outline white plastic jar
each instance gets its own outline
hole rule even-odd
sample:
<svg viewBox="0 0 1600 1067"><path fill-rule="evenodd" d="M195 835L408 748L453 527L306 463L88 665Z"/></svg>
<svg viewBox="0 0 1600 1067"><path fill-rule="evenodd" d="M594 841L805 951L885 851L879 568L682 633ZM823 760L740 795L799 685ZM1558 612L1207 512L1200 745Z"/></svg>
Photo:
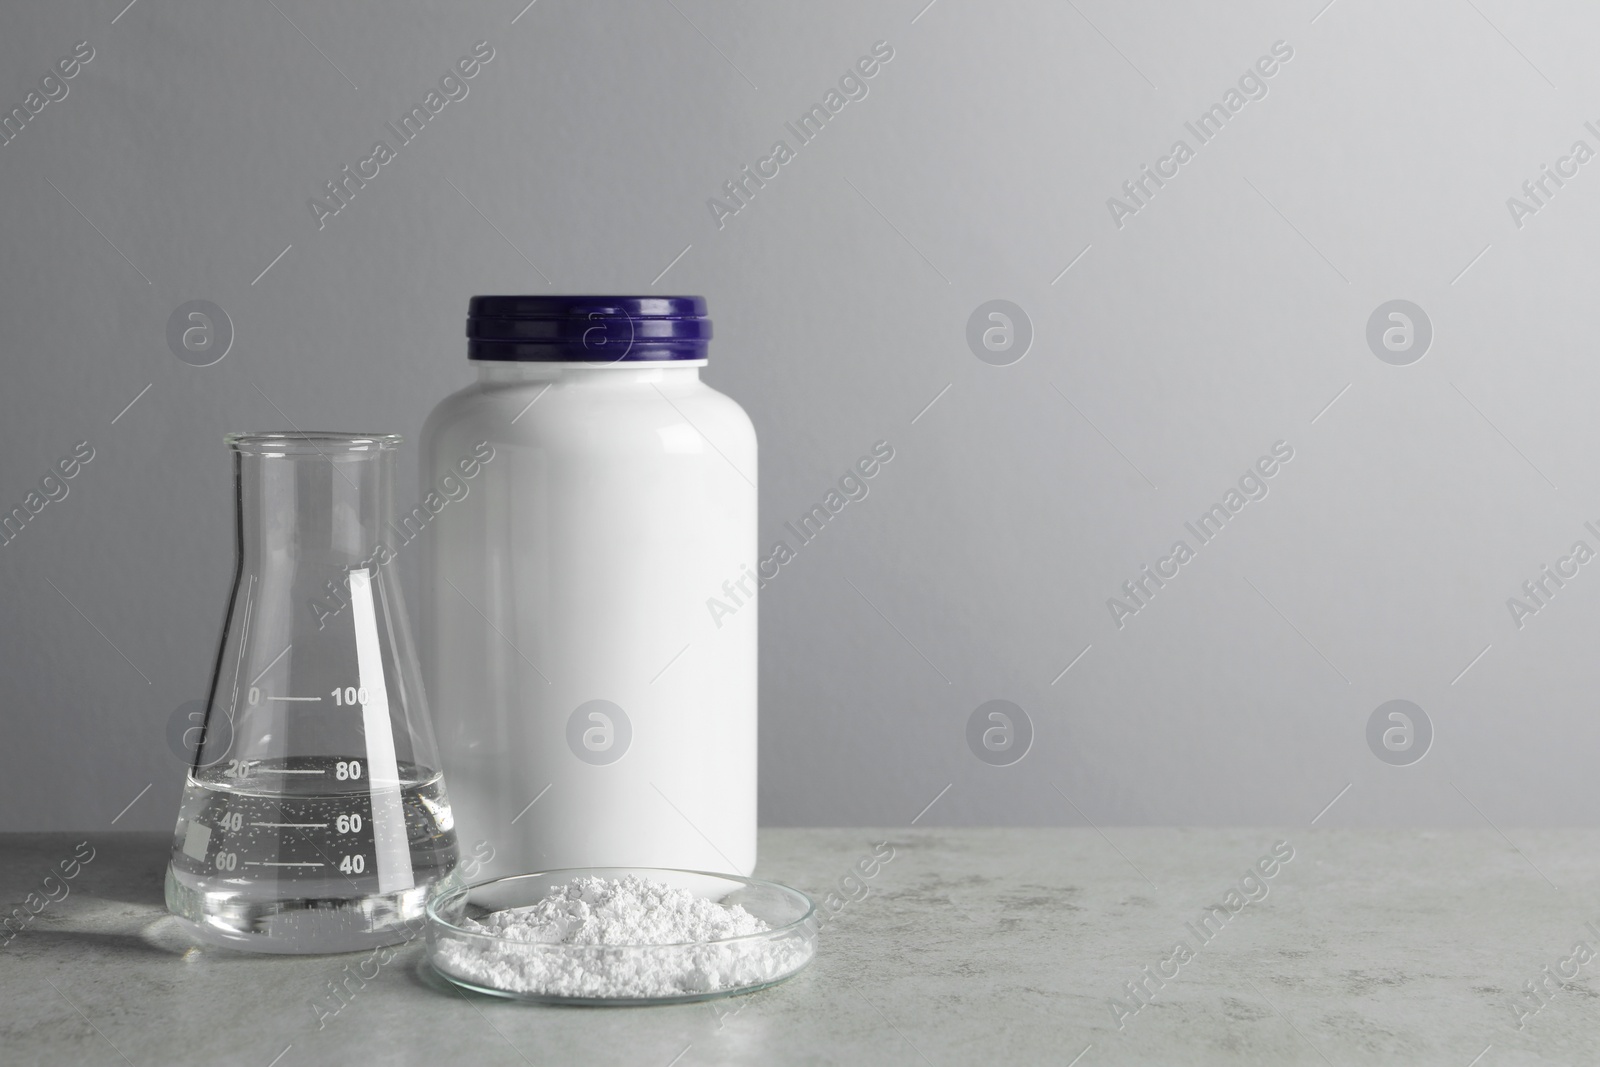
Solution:
<svg viewBox="0 0 1600 1067"><path fill-rule="evenodd" d="M735 402L699 381L712 328L699 297L477 296L470 303L467 332L477 381L436 406L422 433L422 504L401 524L423 524L422 659L465 867L485 876L579 866L658 866L751 874L757 856L757 616L753 575L757 546L757 445L751 421ZM712 597L725 606L743 581L734 613L707 611Z"/></svg>

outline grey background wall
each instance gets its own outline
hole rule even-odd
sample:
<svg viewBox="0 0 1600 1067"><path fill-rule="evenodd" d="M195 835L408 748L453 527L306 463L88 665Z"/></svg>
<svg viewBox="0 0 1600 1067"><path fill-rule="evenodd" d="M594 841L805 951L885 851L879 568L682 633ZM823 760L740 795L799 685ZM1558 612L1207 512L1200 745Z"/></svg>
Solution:
<svg viewBox="0 0 1600 1067"><path fill-rule="evenodd" d="M82 440L95 456L0 552L1 828L170 826L183 771L167 740L174 708L202 695L231 569L226 430L299 427L417 431L431 405L469 379L460 327L470 293L522 291L692 291L709 297L718 332L707 380L745 405L762 436L762 540L772 541L880 438L896 458L763 593L762 804L766 823L1078 823L1561 824L1594 820L1600 564L1561 563L1579 540L1600 551L1592 327L1600 163L1560 162L1579 140L1600 151L1596 12L1578 2L1008 3L738 5L702 0L311 4L305 0L72 0L0 12L0 105L12 109L82 40L94 56L0 151L0 504L13 509ZM480 40L494 49L482 72L324 226L307 206ZM168 317L199 298L227 312L235 339L220 363L191 367L168 346ZM969 317L994 298L1020 306L1033 333L1024 358L998 367L968 346ZM894 55L807 145L786 130L881 40ZM1186 529L1280 442L1293 453L1207 544ZM796 155L720 227L706 201L782 138ZM1291 51L1206 144L1187 128L1278 43ZM984 762L967 740L973 711L992 699L1015 703L1013 745ZM1182 538L1195 554L1131 616L1107 605ZM1409 348L1368 344L1368 319L1396 298L1417 304ZM1539 606L1520 590L1546 564L1577 572ZM1177 170L1139 204L1121 190L1146 164ZM1410 723L1378 716L1395 750L1368 738L1376 709L1411 700ZM1181 138L1194 158L1161 165Z"/></svg>

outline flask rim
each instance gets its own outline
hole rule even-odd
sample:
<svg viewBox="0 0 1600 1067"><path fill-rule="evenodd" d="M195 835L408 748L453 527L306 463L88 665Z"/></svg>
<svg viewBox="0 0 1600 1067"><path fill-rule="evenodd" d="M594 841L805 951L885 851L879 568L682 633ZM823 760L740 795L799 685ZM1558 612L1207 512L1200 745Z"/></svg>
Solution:
<svg viewBox="0 0 1600 1067"><path fill-rule="evenodd" d="M403 441L402 435L379 433L355 433L328 431L297 431L237 432L225 435L225 441L234 452L261 457L289 457L341 455L397 451Z"/></svg>

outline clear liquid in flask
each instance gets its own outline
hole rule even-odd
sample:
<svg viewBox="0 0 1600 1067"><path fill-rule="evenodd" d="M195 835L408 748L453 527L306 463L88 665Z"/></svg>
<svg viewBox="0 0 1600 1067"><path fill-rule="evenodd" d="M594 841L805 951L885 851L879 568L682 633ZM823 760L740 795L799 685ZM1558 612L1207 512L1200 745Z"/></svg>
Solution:
<svg viewBox="0 0 1600 1067"><path fill-rule="evenodd" d="M189 775L176 829L167 888L169 907L203 939L265 951L304 953L350 951L412 937L421 929L426 894L457 862L456 839L439 772L400 764L397 784L373 786L363 759L319 756L235 762Z"/></svg>

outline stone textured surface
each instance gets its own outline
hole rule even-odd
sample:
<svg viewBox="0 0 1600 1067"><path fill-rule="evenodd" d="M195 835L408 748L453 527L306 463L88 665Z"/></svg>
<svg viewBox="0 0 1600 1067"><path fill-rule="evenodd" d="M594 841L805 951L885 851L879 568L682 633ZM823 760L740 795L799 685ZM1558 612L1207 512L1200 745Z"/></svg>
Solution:
<svg viewBox="0 0 1600 1067"><path fill-rule="evenodd" d="M158 834L0 835L0 901L16 907L86 838L96 857L0 951L0 1064L87 1064L604 1064L656 1067L733 1063L946 1064L1001 1063L1109 1064L1501 1064L1600 1062L1600 1002L1587 965L1518 1030L1513 1000L1523 983L1569 955L1578 939L1600 949L1600 867L1600 833L1587 830L1506 831L1180 830L1176 829L764 830L760 874L824 896L886 837L896 854L824 927L818 961L786 986L720 1003L641 1009L564 1009L521 1005L458 993L429 974L411 945L320 1027L312 1003L355 957L255 957L185 945L164 917L160 884L168 841ZM1207 944L1187 928L1281 840L1296 854ZM1195 954L1119 1032L1109 1001L1148 964L1154 970L1181 938Z"/></svg>

